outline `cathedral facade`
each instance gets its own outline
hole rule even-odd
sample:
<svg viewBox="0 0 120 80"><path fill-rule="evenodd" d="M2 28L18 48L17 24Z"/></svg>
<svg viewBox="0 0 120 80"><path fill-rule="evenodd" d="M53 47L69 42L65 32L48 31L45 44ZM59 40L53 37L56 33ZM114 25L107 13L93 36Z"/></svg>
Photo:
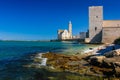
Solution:
<svg viewBox="0 0 120 80"><path fill-rule="evenodd" d="M72 25L71 21L69 21L68 28L68 30L64 29L66 30L58 30L57 35L58 33L58 40L61 40L72 39Z"/></svg>

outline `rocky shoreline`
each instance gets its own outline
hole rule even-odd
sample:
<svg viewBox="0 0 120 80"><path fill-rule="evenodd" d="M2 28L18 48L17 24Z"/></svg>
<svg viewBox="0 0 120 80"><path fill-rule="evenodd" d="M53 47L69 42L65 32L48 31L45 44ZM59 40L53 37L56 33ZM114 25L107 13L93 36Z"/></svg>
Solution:
<svg viewBox="0 0 120 80"><path fill-rule="evenodd" d="M37 64L41 64L41 56L40 54L38 54L34 57L34 61L33 61L35 64L28 67L37 68L39 69L42 68L55 72L53 71L62 72L67 72L74 73L84 76L84 77L91 76L96 78L97 76L97 80L103 79L107 79L111 78L112 80L120 78L120 49L117 48L120 48L120 47L116 47L116 49L114 45L114 49L111 48L109 52L109 49L108 51L106 46L106 48L104 47L105 48L101 47L99 50L98 48L85 54L66 55L62 54L57 54L49 52L49 53L42 54L42 57L46 59L47 57L47 61L46 65L39 65ZM97 54L97 52L101 51L102 52L102 50L106 50L107 50L107 51L108 52L104 51L104 55L103 52L102 55ZM92 80L94 78L90 79ZM51 80L53 79L48 79ZM110 47L109 45L108 47ZM94 55L93 53L94 51ZM95 53L96 51L96 55Z"/></svg>

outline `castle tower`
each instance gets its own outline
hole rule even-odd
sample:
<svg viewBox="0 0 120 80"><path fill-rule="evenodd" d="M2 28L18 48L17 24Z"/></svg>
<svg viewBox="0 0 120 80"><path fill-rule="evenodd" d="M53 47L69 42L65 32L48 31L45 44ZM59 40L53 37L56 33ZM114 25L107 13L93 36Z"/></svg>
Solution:
<svg viewBox="0 0 120 80"><path fill-rule="evenodd" d="M70 35L70 40L72 37L72 25L71 21L69 21L68 30L68 31Z"/></svg>
<svg viewBox="0 0 120 80"><path fill-rule="evenodd" d="M101 43L102 37L102 30L103 16L103 7L101 6L93 6L89 7L89 35L90 43Z"/></svg>

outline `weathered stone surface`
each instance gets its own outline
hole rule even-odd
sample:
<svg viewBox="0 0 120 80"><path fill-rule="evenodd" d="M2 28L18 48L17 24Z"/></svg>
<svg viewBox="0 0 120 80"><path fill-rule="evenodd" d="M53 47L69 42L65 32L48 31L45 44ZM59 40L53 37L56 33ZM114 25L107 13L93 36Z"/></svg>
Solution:
<svg viewBox="0 0 120 80"><path fill-rule="evenodd" d="M47 54L43 54L43 58L44 57L48 58L47 65L52 66L56 69L58 70L67 71L74 72L78 72L82 74L85 74L87 69L88 69L89 66L84 66L89 63L82 59L84 57L81 55L77 56L79 55L67 55L59 54L49 53L45 53Z"/></svg>
<svg viewBox="0 0 120 80"><path fill-rule="evenodd" d="M100 43L102 38L102 32L101 34L102 29L103 15L103 7L101 6L91 6L93 7L89 7L89 33L90 43Z"/></svg>
<svg viewBox="0 0 120 80"><path fill-rule="evenodd" d="M118 50L115 50L105 53L104 56L109 57L111 57L120 56L120 49L116 49Z"/></svg>
<svg viewBox="0 0 120 80"><path fill-rule="evenodd" d="M92 65L101 67L110 68L120 67L120 56L109 58L104 57L106 56L93 56L89 58L88 62Z"/></svg>
<svg viewBox="0 0 120 80"><path fill-rule="evenodd" d="M104 56L91 56L88 61L89 63L89 65L90 63L92 67L91 70L92 71L95 73L101 74L102 73L104 75L109 76L113 76L120 77L120 56L117 55L117 56L112 57L108 58Z"/></svg>
<svg viewBox="0 0 120 80"><path fill-rule="evenodd" d="M103 60L105 57L106 56L93 56L91 57L90 58L89 63L96 66L100 66L102 64Z"/></svg>
<svg viewBox="0 0 120 80"><path fill-rule="evenodd" d="M113 43L116 39L120 37L120 27L114 27L118 24L114 24L114 26L110 26L106 25L107 26L103 27L102 34L103 34L102 38L102 42L105 43ZM117 22L117 21L111 21L111 23ZM102 22L107 23L105 21ZM120 21L118 21L118 23L120 23Z"/></svg>
<svg viewBox="0 0 120 80"><path fill-rule="evenodd" d="M118 56L116 57L108 58L104 59L104 62L107 64L109 64L109 68L110 66L115 68L116 67L120 67L120 56Z"/></svg>
<svg viewBox="0 0 120 80"><path fill-rule="evenodd" d="M48 58L47 65L48 66L43 67L50 70L58 71L62 71L66 72L64 71L75 73L79 73L83 75L96 76L111 76L109 77L115 76L120 77L120 56L117 56L108 58L104 56L87 55L84 54L80 55L67 55L61 54L49 53L45 53L47 54L42 54L42 58L45 57L43 58ZM41 59L40 61L40 56L38 55L37 54L34 58L33 63L30 65L24 67L40 68L44 68L39 66ZM87 57L87 59L84 58Z"/></svg>
<svg viewBox="0 0 120 80"><path fill-rule="evenodd" d="M114 74L118 77L120 77L120 68L118 67L116 67L115 70L116 74Z"/></svg>

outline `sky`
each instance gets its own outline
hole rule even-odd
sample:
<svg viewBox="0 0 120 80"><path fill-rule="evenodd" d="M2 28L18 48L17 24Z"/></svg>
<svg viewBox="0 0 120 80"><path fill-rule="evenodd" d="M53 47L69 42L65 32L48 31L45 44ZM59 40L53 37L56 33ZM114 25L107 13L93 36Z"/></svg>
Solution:
<svg viewBox="0 0 120 80"><path fill-rule="evenodd" d="M60 29L68 29L68 22L71 21L72 21L73 29L73 35L78 35L79 33L80 32L87 31L88 27L88 7L91 6L103 6L104 8L104 20L119 20L120 18L120 0L0 0L0 39L5 40L45 40L56 39L57 37L57 30Z"/></svg>

